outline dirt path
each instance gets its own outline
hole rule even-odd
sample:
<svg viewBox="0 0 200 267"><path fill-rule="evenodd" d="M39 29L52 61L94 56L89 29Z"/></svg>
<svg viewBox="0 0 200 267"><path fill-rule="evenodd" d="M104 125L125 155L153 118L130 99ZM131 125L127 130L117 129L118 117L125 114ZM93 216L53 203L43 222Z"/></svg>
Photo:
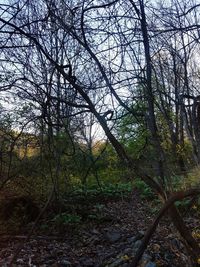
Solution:
<svg viewBox="0 0 200 267"><path fill-rule="evenodd" d="M131 260L137 248L141 242L144 232L153 219L153 214L155 207L147 201L141 200L139 195L136 191L130 199L115 201L109 201L105 203L94 206L94 214L96 214L96 218L91 216L91 219L73 226L68 225L62 228L60 232L50 227L44 231L38 230L29 242L25 243L23 248L18 257L15 266L20 266L41 267L50 266L54 267L59 266L84 267L98 267L102 266L113 267L128 267ZM160 224L140 264L141 267L153 267L157 266L166 267L185 267L189 266L185 250L172 225L165 218ZM22 234L15 236L0 236L0 266L4 267L15 252L20 242L24 242L26 235ZM198 226L198 218L191 218L187 221L193 228Z"/></svg>

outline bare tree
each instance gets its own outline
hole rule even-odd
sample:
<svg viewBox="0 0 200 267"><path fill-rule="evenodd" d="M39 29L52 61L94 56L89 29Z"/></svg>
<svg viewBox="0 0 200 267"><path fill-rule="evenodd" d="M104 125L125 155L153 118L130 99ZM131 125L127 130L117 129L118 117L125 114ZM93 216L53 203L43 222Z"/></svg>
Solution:
<svg viewBox="0 0 200 267"><path fill-rule="evenodd" d="M156 7L145 4L143 0L123 2L119 0L104 2L99 5L92 1L52 1L42 0L37 2L21 1L14 3L4 10L5 15L0 18L2 39L11 50L5 53L6 60L16 72L12 83L8 82L11 90L18 88L17 95L23 99L33 101L38 108L38 118L46 124L50 137L58 136L62 128L67 128L71 119L78 118L80 114L91 113L101 126L110 142L115 149L119 157L127 167L135 172L154 190L164 203L174 194L166 184L165 174L167 165L164 151L162 147L161 136L158 126L159 120L156 116L157 105L162 111L170 132L173 146L184 141L183 121L183 113L188 121L193 122L194 133L199 131L194 123L198 116L198 101L196 97L193 105L189 105L191 97L188 98L189 106L186 112L184 103L180 104L181 95L186 98L185 93L190 94L190 87L188 73L188 59L192 50L190 42L186 43L185 39L192 32L198 30L199 26L194 23L182 23L182 17L195 10L198 6L183 11L178 2L175 2L176 13L164 8L175 19L167 21L157 15ZM150 136L149 141L153 146L156 157L154 161L153 177L144 172L134 159L130 157L125 148L117 139L112 129L113 124L109 120L109 112L116 120L119 107L139 121L141 117L145 119ZM171 218L178 231L184 239L194 263L196 263L200 253L199 246L186 226L173 201L169 208ZM161 61L159 65L159 74L154 65L155 54L160 61L160 55L163 48L162 35L171 33L177 36L172 42L169 53L173 63L173 93L171 89L172 83L167 81L168 87L166 91L166 80ZM143 112L138 112L135 107L138 99L138 87L142 88L145 108ZM168 107L175 111L176 117L175 126L167 112ZM58 150L56 156L57 163L56 176L59 176L60 168L60 155ZM161 80L163 88L163 93L158 85L154 88L154 77ZM149 19L152 17L159 22L160 29L153 25ZM176 40L181 43L181 58L179 58L179 47L174 46ZM155 38L159 39L159 46L155 48ZM2 68L8 68L8 64L4 63ZM176 64L178 59L182 63L179 71L180 64ZM183 85L182 92L178 86ZM156 97L160 98L159 104ZM179 24L175 26L177 19ZM92 97L95 92L96 98ZM53 182L57 184L57 180Z"/></svg>

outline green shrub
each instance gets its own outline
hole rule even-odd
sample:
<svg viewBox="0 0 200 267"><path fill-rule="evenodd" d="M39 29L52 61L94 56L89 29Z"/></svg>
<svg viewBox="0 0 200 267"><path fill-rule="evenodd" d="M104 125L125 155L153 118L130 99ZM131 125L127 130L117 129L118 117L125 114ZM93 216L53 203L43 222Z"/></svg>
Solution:
<svg viewBox="0 0 200 267"><path fill-rule="evenodd" d="M175 203L176 207L180 208L178 209L183 209L184 210L188 208L191 201L190 199L184 199L180 201L176 201Z"/></svg>
<svg viewBox="0 0 200 267"><path fill-rule="evenodd" d="M132 190L132 185L129 181L129 183L119 183L113 184L109 183L105 184L102 185L101 188L96 185L92 185L85 187L75 187L73 191L66 193L67 194L63 197L69 198L88 199L97 197L104 197L108 198L117 197L127 197L130 193Z"/></svg>
<svg viewBox="0 0 200 267"><path fill-rule="evenodd" d="M60 225L64 225L71 224L80 223L81 219L81 216L73 214L69 214L64 212L62 213L61 213L55 216L52 220L55 224Z"/></svg>
<svg viewBox="0 0 200 267"><path fill-rule="evenodd" d="M152 198L150 199L154 198L154 194L150 188L150 187L145 184L145 182L140 179L136 179L134 182L134 186L138 189L140 193L142 198Z"/></svg>

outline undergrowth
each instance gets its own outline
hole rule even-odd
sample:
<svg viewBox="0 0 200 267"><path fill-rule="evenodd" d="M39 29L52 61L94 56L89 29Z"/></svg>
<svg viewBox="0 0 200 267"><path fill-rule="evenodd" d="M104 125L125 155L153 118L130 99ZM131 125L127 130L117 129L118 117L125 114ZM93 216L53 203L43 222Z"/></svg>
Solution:
<svg viewBox="0 0 200 267"><path fill-rule="evenodd" d="M83 199L87 200L91 199L106 198L104 199L121 198L125 198L129 196L133 188L131 181L126 183L117 183L113 184L109 183L107 184L103 184L100 186L94 185L84 186L74 187L73 190L72 190L68 192L63 195L63 198L67 200L72 199Z"/></svg>

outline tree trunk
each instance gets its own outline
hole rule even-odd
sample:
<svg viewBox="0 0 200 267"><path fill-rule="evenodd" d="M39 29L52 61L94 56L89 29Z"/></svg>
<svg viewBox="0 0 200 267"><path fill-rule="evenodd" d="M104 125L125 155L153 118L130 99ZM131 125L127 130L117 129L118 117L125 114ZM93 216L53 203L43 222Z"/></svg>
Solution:
<svg viewBox="0 0 200 267"><path fill-rule="evenodd" d="M198 260L200 256L200 248L197 241L195 240L191 234L191 232L187 227L176 207L175 205L172 205L170 209L169 210L169 214L174 225L185 242L185 244L190 256L193 263L193 266L199 266L198 264Z"/></svg>

